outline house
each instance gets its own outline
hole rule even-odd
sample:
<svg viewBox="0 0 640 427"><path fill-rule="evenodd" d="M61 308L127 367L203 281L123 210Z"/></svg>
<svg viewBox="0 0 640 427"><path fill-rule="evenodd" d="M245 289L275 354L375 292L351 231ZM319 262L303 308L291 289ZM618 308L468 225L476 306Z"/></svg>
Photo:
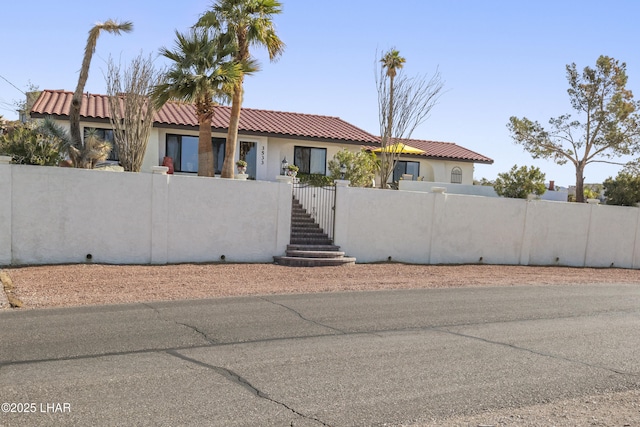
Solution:
<svg viewBox="0 0 640 427"><path fill-rule="evenodd" d="M380 146L380 138L369 133L337 117L243 108L240 120L237 149L234 160L242 159L248 163L247 173L252 179L272 181L280 174L283 160L298 166L301 173L314 173L326 175L328 162L339 151L344 148L355 151L365 147L370 149ZM165 155L172 158L176 174L197 174L198 122L193 105L175 102L170 102L155 114L154 121L142 168L142 172L150 172L153 166L161 165ZM394 181L404 174L409 174L415 179L429 181L473 184L474 163L493 164L492 159L452 143L416 140L407 140L407 144L420 149L423 153L402 155L394 173ZM81 108L81 128L85 130L93 128L106 140L113 140L113 135L109 119L108 96L86 93ZM31 109L31 118L52 117L62 125L68 127L68 114L73 92L59 90L43 90ZM220 173L222 167L230 107L218 106L212 121L212 142L216 156L215 173ZM113 151L108 160L117 161L117 154Z"/></svg>

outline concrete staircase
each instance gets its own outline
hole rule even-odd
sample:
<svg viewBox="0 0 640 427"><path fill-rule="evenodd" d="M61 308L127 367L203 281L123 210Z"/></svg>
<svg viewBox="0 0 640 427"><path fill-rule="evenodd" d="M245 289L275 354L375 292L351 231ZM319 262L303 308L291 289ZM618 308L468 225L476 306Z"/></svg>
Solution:
<svg viewBox="0 0 640 427"><path fill-rule="evenodd" d="M290 244L287 246L286 255L274 257L274 261L278 264L287 266L304 267L329 266L338 266L342 265L355 264L356 258L345 257L345 253L339 250L339 246L334 245L332 241L322 229L306 211L298 201L294 197L292 207L292 218Z"/></svg>

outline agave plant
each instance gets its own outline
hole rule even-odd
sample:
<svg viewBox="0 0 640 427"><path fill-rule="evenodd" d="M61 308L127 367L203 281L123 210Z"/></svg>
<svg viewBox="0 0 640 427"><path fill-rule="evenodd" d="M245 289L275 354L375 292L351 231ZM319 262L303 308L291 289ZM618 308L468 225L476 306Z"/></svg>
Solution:
<svg viewBox="0 0 640 427"><path fill-rule="evenodd" d="M96 163L103 161L107 158L112 148L110 143L101 139L98 135L96 129L88 129L85 134L84 142L79 148L75 145L69 132L61 126L56 123L51 117L46 117L41 126L42 131L50 136L58 139L60 144L60 151L66 154L72 162L74 167L92 169Z"/></svg>

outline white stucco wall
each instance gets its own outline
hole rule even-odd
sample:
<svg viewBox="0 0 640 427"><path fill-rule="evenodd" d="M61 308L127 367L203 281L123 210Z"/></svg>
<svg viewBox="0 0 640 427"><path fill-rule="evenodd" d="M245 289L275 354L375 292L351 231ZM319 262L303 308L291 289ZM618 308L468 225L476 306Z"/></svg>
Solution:
<svg viewBox="0 0 640 427"><path fill-rule="evenodd" d="M134 264L221 261L222 255L227 262L270 262L274 255L282 255L289 241L291 206L291 184L137 173L124 173L66 168L13 165L0 165L0 192L9 202L0 204L0 264L83 263L91 254L91 261L99 263Z"/></svg>
<svg viewBox="0 0 640 427"><path fill-rule="evenodd" d="M431 192L433 187L442 187L446 188L446 192L450 194L454 194L475 195L489 197L500 197L492 186L486 186L469 184L454 184L447 182L437 182L419 181L401 180L399 183L399 189L405 191L410 191ZM567 202L568 198L568 192L564 191L547 191L538 198L542 200Z"/></svg>
<svg viewBox="0 0 640 427"><path fill-rule="evenodd" d="M12 168L8 163L9 159L5 158L0 158L0 265L6 265L10 264L12 259L11 250L12 209Z"/></svg>
<svg viewBox="0 0 640 427"><path fill-rule="evenodd" d="M382 262L390 259L401 262L434 264L485 263L494 264L551 265L640 268L640 252L637 247L640 237L640 209L575 203L561 203L538 200L533 201L450 194L347 188L337 188L335 240L346 253L357 258L359 262Z"/></svg>
<svg viewBox="0 0 640 427"><path fill-rule="evenodd" d="M245 181L170 175L122 173L64 168L0 164L0 265L59 263L82 263L90 253L93 262L155 264L182 262L218 262L223 256L227 262L271 262L273 255L283 255L289 240L291 209L291 183ZM640 268L640 208L482 197L451 194L338 187L336 191L335 243L360 262L394 261L425 264L476 263Z"/></svg>

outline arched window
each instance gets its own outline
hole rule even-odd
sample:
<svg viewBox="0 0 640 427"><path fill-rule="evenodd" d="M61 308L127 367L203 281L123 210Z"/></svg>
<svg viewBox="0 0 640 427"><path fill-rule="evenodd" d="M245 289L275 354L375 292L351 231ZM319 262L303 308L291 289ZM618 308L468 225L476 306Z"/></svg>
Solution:
<svg viewBox="0 0 640 427"><path fill-rule="evenodd" d="M461 184L462 182L462 171L460 167L454 167L451 172L451 183L456 183Z"/></svg>

